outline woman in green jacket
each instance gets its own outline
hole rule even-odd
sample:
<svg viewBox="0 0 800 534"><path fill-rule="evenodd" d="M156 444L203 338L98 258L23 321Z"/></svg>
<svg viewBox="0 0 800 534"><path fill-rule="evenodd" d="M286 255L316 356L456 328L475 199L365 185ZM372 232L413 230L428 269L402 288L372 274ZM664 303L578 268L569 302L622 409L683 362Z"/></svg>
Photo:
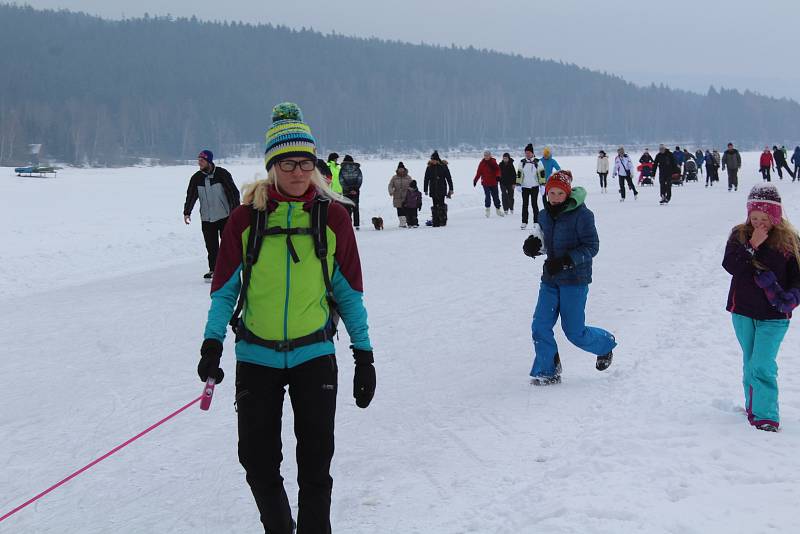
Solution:
<svg viewBox="0 0 800 534"><path fill-rule="evenodd" d="M202 380L212 377L220 382L224 375L219 366L226 329L230 321L236 334L236 398L239 438L239 457L259 510L265 532L291 534L296 525L300 533L330 533L331 476L330 465L334 449L334 423L338 371L333 340L339 316L347 328L356 364L353 392L357 406L367 408L374 394L376 380L363 297L361 268L355 237L347 210L338 201L348 202L332 192L316 167L315 140L297 105L284 102L273 109L273 123L268 132L265 160L268 177L245 188L243 205L233 211L224 232L211 289L211 303L197 372ZM287 384L294 414L299 491L297 525L293 518L281 475L281 414Z"/></svg>

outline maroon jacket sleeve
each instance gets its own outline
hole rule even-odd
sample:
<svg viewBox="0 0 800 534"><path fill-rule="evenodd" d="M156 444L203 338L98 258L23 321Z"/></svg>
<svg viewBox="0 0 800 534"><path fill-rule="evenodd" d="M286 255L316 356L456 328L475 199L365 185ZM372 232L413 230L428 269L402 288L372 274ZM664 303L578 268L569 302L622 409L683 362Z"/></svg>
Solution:
<svg viewBox="0 0 800 534"><path fill-rule="evenodd" d="M328 225L336 235L336 249L334 259L342 274L353 289L359 292L363 292L363 285L361 264L354 232L348 212L341 204L334 202L329 206L328 219Z"/></svg>
<svg viewBox="0 0 800 534"><path fill-rule="evenodd" d="M250 206L241 206L234 208L223 231L220 248L216 262L211 288L212 294L226 284L242 265L243 253L242 236L250 223Z"/></svg>

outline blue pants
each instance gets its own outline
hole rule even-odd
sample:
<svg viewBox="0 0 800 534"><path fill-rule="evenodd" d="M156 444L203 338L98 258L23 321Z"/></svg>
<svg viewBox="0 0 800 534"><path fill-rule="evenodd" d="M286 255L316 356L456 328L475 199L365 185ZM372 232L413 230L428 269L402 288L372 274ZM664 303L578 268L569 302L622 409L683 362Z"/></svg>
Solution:
<svg viewBox="0 0 800 534"><path fill-rule="evenodd" d="M493 200L495 208L499 209L501 205L499 196L498 185L490 186L483 185L485 196L485 207L489 209Z"/></svg>
<svg viewBox="0 0 800 534"><path fill-rule="evenodd" d="M558 350L554 335L553 328L560 314L562 328L568 340L577 347L596 355L605 355L616 346L614 335L602 329L585 325L585 306L588 294L588 285L553 285L542 281L532 323L532 334L535 356L530 376L552 376L556 373L554 359Z"/></svg>
<svg viewBox="0 0 800 534"><path fill-rule="evenodd" d="M778 351L789 325L789 320L757 320L734 313L732 319L735 332L743 353L743 385L745 397L745 406L750 424L755 425L768 423L778 426L779 419L777 375L778 370L776 360Z"/></svg>

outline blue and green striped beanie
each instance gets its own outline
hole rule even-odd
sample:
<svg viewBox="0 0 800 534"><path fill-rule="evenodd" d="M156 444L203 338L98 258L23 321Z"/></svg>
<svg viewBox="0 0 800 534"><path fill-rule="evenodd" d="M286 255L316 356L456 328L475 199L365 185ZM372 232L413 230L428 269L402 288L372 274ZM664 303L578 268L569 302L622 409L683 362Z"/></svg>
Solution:
<svg viewBox="0 0 800 534"><path fill-rule="evenodd" d="M265 166L268 171L276 162L289 157L304 156L316 160L316 142L308 125L304 122L302 111L295 103L285 102L275 106L272 111L272 124L266 134Z"/></svg>

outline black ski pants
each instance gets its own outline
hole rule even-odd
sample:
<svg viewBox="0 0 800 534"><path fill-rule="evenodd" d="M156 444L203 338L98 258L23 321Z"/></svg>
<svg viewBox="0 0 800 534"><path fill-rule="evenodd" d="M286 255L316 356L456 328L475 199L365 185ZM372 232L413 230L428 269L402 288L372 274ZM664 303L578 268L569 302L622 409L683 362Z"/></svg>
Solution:
<svg viewBox="0 0 800 534"><path fill-rule="evenodd" d="M730 190L734 188L738 188L738 169L733 169L729 167L727 168L728 182L728 189Z"/></svg>
<svg viewBox="0 0 800 534"><path fill-rule="evenodd" d="M760 166L760 171L762 175L763 180L767 182L771 182L770 170L770 166Z"/></svg>
<svg viewBox="0 0 800 534"><path fill-rule="evenodd" d="M603 189L607 188L607 178L608 172L602 173L599 172L597 173L600 179L600 183L601 189Z"/></svg>
<svg viewBox="0 0 800 534"><path fill-rule="evenodd" d="M418 210L415 208L403 208L403 212L406 219L407 224L409 227L418 226Z"/></svg>
<svg viewBox="0 0 800 534"><path fill-rule="evenodd" d="M504 211L513 211L514 207L514 196L515 184L511 184L507 185L501 183L500 186L502 205Z"/></svg>
<svg viewBox="0 0 800 534"><path fill-rule="evenodd" d="M287 384L294 415L294 432L297 440L296 455L299 488L297 526L297 534L327 534L331 533L330 516L332 484L330 465L334 450L334 424L337 388L337 364L333 354L318 357L292 368L280 369L237 361L236 384L236 402L238 417L239 459L246 472L246 479L254 496L265 532L271 534L290 534L292 526L291 510L280 472L282 458L281 421L285 391Z"/></svg>
<svg viewBox="0 0 800 534"><path fill-rule="evenodd" d="M527 188L523 187L521 190L522 194L522 224L527 224L529 219L528 210L530 201L531 208L533 212L533 222L538 223L539 212L538 203L538 199L539 187Z"/></svg>
<svg viewBox="0 0 800 534"><path fill-rule="evenodd" d="M633 183L632 175L628 175L624 176L620 175L618 176L619 182L619 191L622 199L626 198L625 186L626 182L629 189L633 192L635 196L639 194L638 193Z"/></svg>
<svg viewBox="0 0 800 534"><path fill-rule="evenodd" d="M671 178L671 174L664 172L660 172L659 175L660 192L661 198L667 202L671 201L672 182Z"/></svg>
<svg viewBox="0 0 800 534"><path fill-rule="evenodd" d="M713 182L719 181L718 167L715 164L711 166L706 166L707 177L706 182L709 183L710 181L710 185L713 185Z"/></svg>
<svg viewBox="0 0 800 534"><path fill-rule="evenodd" d="M202 221L201 226L207 252L209 270L214 271L216 261L219 250L219 243L226 223L228 219L227 217L214 222L210 222Z"/></svg>
<svg viewBox="0 0 800 534"><path fill-rule="evenodd" d="M785 169L790 176L794 179L796 177L792 170L789 167L786 161L784 160L780 162L776 162L776 167L779 178L782 179L782 168L786 168Z"/></svg>
<svg viewBox="0 0 800 534"><path fill-rule="evenodd" d="M352 218L353 227L360 228L360 214L359 209L360 191L356 190L357 191L351 191L346 194L346 198L347 198L353 202L353 205L345 205L348 211Z"/></svg>

